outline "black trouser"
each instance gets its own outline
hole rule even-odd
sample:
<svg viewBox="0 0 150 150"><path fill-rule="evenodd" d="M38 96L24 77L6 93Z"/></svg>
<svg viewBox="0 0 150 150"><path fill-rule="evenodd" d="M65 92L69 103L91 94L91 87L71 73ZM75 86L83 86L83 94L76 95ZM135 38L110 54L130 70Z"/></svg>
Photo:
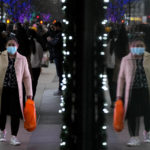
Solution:
<svg viewBox="0 0 150 150"><path fill-rule="evenodd" d="M11 116L11 134L15 136L17 136L17 135L19 128L20 122L20 118L16 116ZM2 115L1 113L0 118L0 130L4 131L3 130L5 129L7 116L6 115Z"/></svg>
<svg viewBox="0 0 150 150"><path fill-rule="evenodd" d="M140 117L130 117L127 119L129 132L130 136L139 136L140 121ZM148 116L144 116L144 121L145 129L148 133L150 130L150 118Z"/></svg>
<svg viewBox="0 0 150 150"><path fill-rule="evenodd" d="M40 76L41 68L32 68L32 79L33 77L32 82L33 96L32 100L33 98L33 101L36 93L36 90L38 82L39 76Z"/></svg>
<svg viewBox="0 0 150 150"><path fill-rule="evenodd" d="M117 84L113 81L113 77L114 69L108 68L107 69L107 73L108 81L110 96L112 104L114 101L115 103L116 97L116 90Z"/></svg>
<svg viewBox="0 0 150 150"><path fill-rule="evenodd" d="M1 109L0 120L0 129L3 131L4 130L6 125L7 115L10 115L11 117L11 131L12 135L17 136L17 135L19 128L20 123L20 119L22 116L19 99L18 88L13 88L5 87L3 88L2 97Z"/></svg>
<svg viewBox="0 0 150 150"><path fill-rule="evenodd" d="M61 92L62 88L61 90L62 84L61 86L62 81L62 77L63 71L62 61L60 59L56 59L55 57L54 61L56 66L56 71L59 78L59 88L58 88Z"/></svg>

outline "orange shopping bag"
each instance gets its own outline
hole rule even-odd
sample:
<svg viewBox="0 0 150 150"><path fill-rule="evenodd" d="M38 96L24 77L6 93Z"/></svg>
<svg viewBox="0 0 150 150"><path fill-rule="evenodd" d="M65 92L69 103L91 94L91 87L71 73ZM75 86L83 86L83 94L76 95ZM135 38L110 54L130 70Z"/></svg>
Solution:
<svg viewBox="0 0 150 150"><path fill-rule="evenodd" d="M36 113L35 102L33 100L29 99L28 99L25 104L24 113L24 119L25 119L24 123L24 127L27 131L32 132L36 127Z"/></svg>
<svg viewBox="0 0 150 150"><path fill-rule="evenodd" d="M115 131L119 132L123 130L124 126L124 111L123 104L122 100L117 100L115 103L114 113L113 118L113 124Z"/></svg>

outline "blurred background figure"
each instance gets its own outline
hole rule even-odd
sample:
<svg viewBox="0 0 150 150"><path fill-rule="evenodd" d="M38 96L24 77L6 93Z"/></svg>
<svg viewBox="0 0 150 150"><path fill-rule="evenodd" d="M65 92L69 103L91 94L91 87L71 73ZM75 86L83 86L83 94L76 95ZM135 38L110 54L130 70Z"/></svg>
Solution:
<svg viewBox="0 0 150 150"><path fill-rule="evenodd" d="M106 63L106 68L108 79L109 90L110 94L111 102L111 108L115 107L114 106L114 103L116 99L116 92L117 82L120 65L121 60L128 52L128 37L126 29L124 24L118 25L120 24L114 24L112 27L112 29L109 34L108 48L107 46L106 51L106 60L105 65Z"/></svg>
<svg viewBox="0 0 150 150"><path fill-rule="evenodd" d="M63 67L62 63L63 63L62 45L62 26L60 22L56 22L53 26L55 32L55 36L53 37L52 38L50 34L47 38L47 40L50 48L51 47L53 49L53 53L51 54L54 56L51 56L53 59L56 66L57 76L58 74L59 79L59 83L58 90L53 94L57 96L57 95L61 95L62 93L62 88L61 90L62 86L61 84L62 82Z"/></svg>
<svg viewBox="0 0 150 150"><path fill-rule="evenodd" d="M31 57L31 61L32 75L32 79L33 99L34 99L36 93L36 89L37 87L38 81L41 71L41 66L43 55L43 49L42 45L40 41L40 39L36 31L32 29L30 29L29 32L30 37L30 41L32 41Z"/></svg>

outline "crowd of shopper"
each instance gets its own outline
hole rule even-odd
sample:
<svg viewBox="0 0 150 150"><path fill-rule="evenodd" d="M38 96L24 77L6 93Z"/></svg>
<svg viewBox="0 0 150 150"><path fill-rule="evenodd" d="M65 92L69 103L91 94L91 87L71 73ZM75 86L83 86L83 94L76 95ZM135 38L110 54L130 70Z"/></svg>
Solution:
<svg viewBox="0 0 150 150"><path fill-rule="evenodd" d="M7 115L11 115L11 135L10 144L15 145L19 145L22 143L18 140L17 136L19 128L20 120L21 118L24 119L24 112L23 114L26 99L30 99L34 100L35 99L37 84L38 86L38 80L41 72L43 53L47 51L50 53L50 62L55 63L56 67L57 74L59 78L58 90L53 94L61 96L62 92L61 86L63 70L62 63L63 59L62 52L62 27L60 22L57 22L53 24L41 24L37 23L29 24L25 23L25 24L18 23L10 24L0 23L0 142L6 142L6 129L5 131Z"/></svg>

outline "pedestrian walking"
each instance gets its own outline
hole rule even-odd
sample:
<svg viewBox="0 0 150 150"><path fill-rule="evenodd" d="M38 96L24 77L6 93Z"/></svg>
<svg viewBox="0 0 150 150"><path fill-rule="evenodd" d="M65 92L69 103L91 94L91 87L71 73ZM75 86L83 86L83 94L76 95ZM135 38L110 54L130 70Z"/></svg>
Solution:
<svg viewBox="0 0 150 150"><path fill-rule="evenodd" d="M32 99L32 85L31 78L28 66L27 59L23 56L17 52L17 50L19 46L17 41L14 37L10 37L7 42L6 47L7 50L3 51L0 55L0 142L2 142L6 141L6 131L5 126L6 128L6 123L7 115L11 115L11 135L10 144L15 145L19 145L22 143L18 140L17 136L19 128L20 120L22 117L24 120L23 108L24 110L23 101L23 91L22 82L24 83L26 92L28 98Z"/></svg>
<svg viewBox="0 0 150 150"><path fill-rule="evenodd" d="M53 38L49 36L47 37L48 45L49 43L53 50L53 56L51 56L53 59L56 66L57 76L58 74L59 80L59 85L58 90L53 94L56 96L61 95L62 93L62 84L61 86L62 82L63 66L63 61L62 46L62 26L60 22L56 22L53 26L53 27L55 31L55 36Z"/></svg>
<svg viewBox="0 0 150 150"><path fill-rule="evenodd" d="M114 26L117 28L112 29L112 30L109 34L109 38L108 47L106 49L106 68L108 79L109 90L111 101L111 109L112 107L113 109L116 96L117 82L119 71L120 65L122 58L128 54L128 38L126 29L124 24L120 24L122 25L118 25Z"/></svg>
<svg viewBox="0 0 150 150"><path fill-rule="evenodd" d="M43 55L43 50L42 46L40 42L40 38L37 37L39 37L37 33L37 32L32 29L28 31L31 33L29 33L30 35L30 39L32 42L31 58L31 62L32 74L32 79L33 95L33 100L34 98L36 93L36 89L37 87L38 81L41 71L41 66Z"/></svg>
<svg viewBox="0 0 150 150"><path fill-rule="evenodd" d="M139 138L140 120L141 117L144 117L144 121L145 129L143 133L144 137L144 142L146 142L150 143L150 66L149 68L150 62L150 53L146 51L146 47L143 39L143 35L141 33L137 33L133 35L132 36L129 46L130 48L130 53L122 59L118 78L117 93L117 99L122 99L123 101L123 95L125 92L124 107L124 119L127 120L128 127L129 133L131 138L127 144L127 146L137 146L141 143Z"/></svg>

